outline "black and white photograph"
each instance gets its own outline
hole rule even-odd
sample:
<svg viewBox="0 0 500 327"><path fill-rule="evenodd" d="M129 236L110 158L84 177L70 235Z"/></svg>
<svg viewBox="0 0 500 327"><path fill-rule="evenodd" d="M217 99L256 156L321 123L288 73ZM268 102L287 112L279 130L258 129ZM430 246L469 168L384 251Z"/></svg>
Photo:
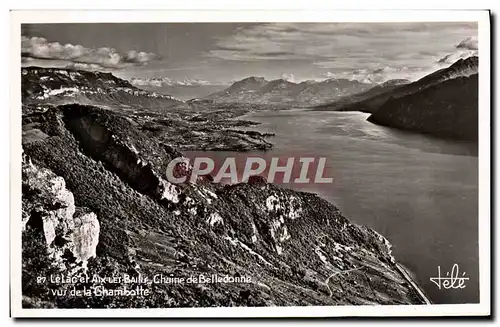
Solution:
<svg viewBox="0 0 500 327"><path fill-rule="evenodd" d="M81 15L13 13L13 87L16 98L11 101L13 159L11 166L11 285L13 313L18 316L183 316L310 316L489 315L490 306L490 103L489 11L437 12L359 12L322 14L274 14L275 21L261 21L256 13L181 16L159 11L138 21L129 11L119 20L102 12Z"/></svg>

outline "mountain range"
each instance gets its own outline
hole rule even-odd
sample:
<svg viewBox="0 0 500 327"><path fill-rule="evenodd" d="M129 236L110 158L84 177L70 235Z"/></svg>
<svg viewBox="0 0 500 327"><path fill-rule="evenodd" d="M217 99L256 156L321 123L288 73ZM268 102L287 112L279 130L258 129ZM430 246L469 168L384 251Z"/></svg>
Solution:
<svg viewBox="0 0 500 327"><path fill-rule="evenodd" d="M358 111L371 113L367 121L390 127L429 134L441 137L472 141L477 141L478 137L478 57L474 56L464 59L460 59L453 64L428 75L412 83L375 88L363 93L347 97L335 103L324 105L319 108L323 110Z"/></svg>
<svg viewBox="0 0 500 327"><path fill-rule="evenodd" d="M131 84L127 81L119 78L110 73L68 69L32 67L26 67L21 70L22 96L24 103L55 103L59 104L70 103L81 103L97 105L102 105L126 107L139 106L148 108L167 107L183 103L184 102L171 96L139 89Z"/></svg>
<svg viewBox="0 0 500 327"><path fill-rule="evenodd" d="M429 83L403 95L399 93L390 97L369 116L368 121L378 124L405 130L415 131L441 137L478 142L478 88L477 57L459 61L447 70L437 72L423 81ZM477 73L472 73L475 65Z"/></svg>
<svg viewBox="0 0 500 327"><path fill-rule="evenodd" d="M147 78L134 78L129 79L129 81L132 85L139 86L152 86L156 87L167 86L176 86L174 85L183 86L190 86L211 85L220 85L218 84L214 84L209 82L205 80L197 79L190 79L186 78L182 80L173 80L167 77Z"/></svg>
<svg viewBox="0 0 500 327"><path fill-rule="evenodd" d="M359 103L365 100L369 99L378 95L386 93L399 87L410 83L410 81L405 79L395 79L376 85L368 90L359 93L351 94L344 96L333 102L318 105L314 106L314 110L329 110L346 111L350 111L348 105L354 103Z"/></svg>
<svg viewBox="0 0 500 327"><path fill-rule="evenodd" d="M307 81L295 83L282 79L269 81L261 77L249 77L234 83L226 89L211 94L201 99L201 108L211 105L224 104L263 106L314 106L314 110L359 111L373 114L367 119L374 123L402 129L428 133L434 135L471 140L477 140L477 92L478 56L473 56L464 59L460 59L448 67L441 69L414 82L402 79L390 80L381 84L372 84L346 79L329 79L322 81ZM178 106L184 107L191 106L199 107L199 102L185 102L169 95L153 91L157 86L146 85L141 87L152 89L146 90L136 87L132 83L108 73L63 69L32 67L22 68L22 95L24 103L54 103L58 104L75 103L126 108L156 108L163 109ZM170 91L176 92L175 88L192 89L194 94L199 92L198 87L208 87L202 83L185 83L175 86L170 80L160 79L159 82ZM184 94L185 99L190 98L189 94ZM216 89L225 87L217 84ZM454 88L462 92L454 93Z"/></svg>
<svg viewBox="0 0 500 327"><path fill-rule="evenodd" d="M372 88L375 84L363 83L355 80L341 79L328 79L320 82L312 81L304 81L300 83L291 82L284 79L278 79L269 81L261 77L252 76L236 82L226 89L217 93L211 94L204 98L217 102L221 102L265 104L272 104L295 105L308 106L336 100L343 96L364 91Z"/></svg>
<svg viewBox="0 0 500 327"><path fill-rule="evenodd" d="M324 109L327 108L344 111L358 111L370 113L374 113L383 104L390 98L397 98L416 93L428 87L439 84L448 80L460 77L467 77L478 73L478 57L474 56L464 59L460 59L450 66L436 71L412 83L410 83L382 88L369 90L367 96L360 94L354 96L350 99L345 99L341 106L335 102L320 106Z"/></svg>
<svg viewBox="0 0 500 327"><path fill-rule="evenodd" d="M194 99L202 98L207 96L213 93L219 92L227 87L227 85L198 84L188 84L190 85L176 84L169 85L167 84L163 84L160 86L152 85L148 84L144 85L136 85L138 88L152 92L174 95L176 99L177 98L184 101L188 101Z"/></svg>

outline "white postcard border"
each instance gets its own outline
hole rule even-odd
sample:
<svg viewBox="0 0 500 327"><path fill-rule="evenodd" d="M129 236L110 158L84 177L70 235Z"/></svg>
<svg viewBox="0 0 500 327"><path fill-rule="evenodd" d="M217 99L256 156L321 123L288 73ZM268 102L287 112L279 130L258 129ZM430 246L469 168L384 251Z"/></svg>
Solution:
<svg viewBox="0 0 500 327"><path fill-rule="evenodd" d="M366 317L409 316L470 316L491 314L491 241L490 237L491 201L491 157L490 48L490 13L486 10L399 10L395 11L383 10L356 11L352 10L301 11L295 10L259 10L237 11L211 10L111 10L36 10L11 11L10 78L10 245L10 267L11 317L218 317L341 317L345 316ZM228 307L206 308L124 309L22 309L21 278L21 223L21 199L21 79L20 75L21 23L132 22L461 22L459 21L478 22L478 36L480 57L479 64L479 175L479 236L480 304L449 304L385 306L317 306L291 307Z"/></svg>

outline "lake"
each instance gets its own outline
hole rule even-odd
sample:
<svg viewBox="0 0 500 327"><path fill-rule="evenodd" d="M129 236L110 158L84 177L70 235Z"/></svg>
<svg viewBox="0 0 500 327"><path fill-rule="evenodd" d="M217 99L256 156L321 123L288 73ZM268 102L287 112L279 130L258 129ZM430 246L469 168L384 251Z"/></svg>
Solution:
<svg viewBox="0 0 500 327"><path fill-rule="evenodd" d="M471 303L479 301L478 233L478 167L477 144L443 140L419 134L404 132L366 122L368 114L351 112L330 112L293 109L291 110L254 112L238 118L256 121L263 124L252 129L277 134L269 140L275 145L274 149L260 156L298 157L302 156L327 157L327 171L333 176L333 184L288 184L284 187L314 192L336 205L348 219L356 223L370 227L382 234L393 244L393 253L396 259L415 274L416 279L434 303ZM440 290L428 278L437 277L439 265L442 272L449 271L456 262L469 279L464 290ZM225 152L224 156L234 155Z"/></svg>

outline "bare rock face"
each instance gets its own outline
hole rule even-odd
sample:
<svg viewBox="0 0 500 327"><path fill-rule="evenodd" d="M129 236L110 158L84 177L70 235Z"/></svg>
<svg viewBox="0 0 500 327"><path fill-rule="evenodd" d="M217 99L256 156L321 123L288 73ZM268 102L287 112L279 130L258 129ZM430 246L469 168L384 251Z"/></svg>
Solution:
<svg viewBox="0 0 500 327"><path fill-rule="evenodd" d="M49 256L53 260L52 264L62 270L79 266L86 267L87 261L96 255L95 251L99 238L99 222L95 214L85 209L75 207L73 193L66 188L65 180L47 169L35 166L28 157L23 157L23 187L26 191L27 196L23 200L23 215L22 220L23 232L27 229L38 229L43 233Z"/></svg>
<svg viewBox="0 0 500 327"><path fill-rule="evenodd" d="M96 256L96 249L99 239L100 226L96 214L92 212L86 212L79 210L73 217L74 229L71 235L73 244L73 253L78 261L86 262L89 259Z"/></svg>
<svg viewBox="0 0 500 327"><path fill-rule="evenodd" d="M25 211L37 211L43 213L43 230L46 243L50 246L56 237L56 233L65 234L71 227L73 214L75 213L74 199L73 194L66 189L64 178L55 175L50 170L37 168L29 159L23 158L23 185L31 190L36 194L26 206L31 206ZM28 215L23 220L23 229L28 221L31 217Z"/></svg>

